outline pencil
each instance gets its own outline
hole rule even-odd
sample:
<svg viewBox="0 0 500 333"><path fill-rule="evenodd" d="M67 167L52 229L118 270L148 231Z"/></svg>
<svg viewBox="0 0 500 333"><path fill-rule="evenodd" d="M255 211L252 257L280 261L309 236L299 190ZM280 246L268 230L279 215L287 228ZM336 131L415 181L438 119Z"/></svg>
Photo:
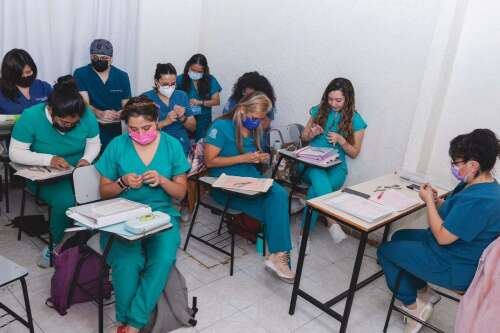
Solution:
<svg viewBox="0 0 500 333"><path fill-rule="evenodd" d="M384 192L382 191L378 194L377 199L381 199L382 195L383 197Z"/></svg>

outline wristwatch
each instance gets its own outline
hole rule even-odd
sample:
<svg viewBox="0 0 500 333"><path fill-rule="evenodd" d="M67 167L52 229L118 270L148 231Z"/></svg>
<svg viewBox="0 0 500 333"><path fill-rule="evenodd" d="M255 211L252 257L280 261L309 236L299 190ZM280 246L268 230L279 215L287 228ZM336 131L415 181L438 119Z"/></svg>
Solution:
<svg viewBox="0 0 500 333"><path fill-rule="evenodd" d="M125 191L129 189L129 186L125 184L121 176L116 182L120 187L123 191Z"/></svg>

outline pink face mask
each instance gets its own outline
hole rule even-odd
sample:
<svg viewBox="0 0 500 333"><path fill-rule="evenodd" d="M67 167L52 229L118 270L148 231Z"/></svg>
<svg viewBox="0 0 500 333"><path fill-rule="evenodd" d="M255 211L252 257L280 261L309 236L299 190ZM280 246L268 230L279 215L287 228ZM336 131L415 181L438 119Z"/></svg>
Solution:
<svg viewBox="0 0 500 333"><path fill-rule="evenodd" d="M141 132L130 131L129 129L129 136L130 136L132 140L141 145L146 145L152 142L156 139L158 133L156 129L149 130L151 131L140 133Z"/></svg>

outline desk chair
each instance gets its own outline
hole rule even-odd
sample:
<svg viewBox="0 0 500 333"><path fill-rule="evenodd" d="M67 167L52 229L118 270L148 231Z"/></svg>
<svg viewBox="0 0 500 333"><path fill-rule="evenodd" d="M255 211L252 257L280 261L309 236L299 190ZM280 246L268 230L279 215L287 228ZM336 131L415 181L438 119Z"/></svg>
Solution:
<svg viewBox="0 0 500 333"><path fill-rule="evenodd" d="M9 308L7 306L0 302L0 308L7 312L2 317L9 315L15 318L0 326L0 330L7 325L16 320L20 322L28 328L29 332L34 333L34 326L31 311L27 286L25 278L28 274L27 270L4 257L0 255L0 267L2 268L0 271L0 288L8 285L16 281L20 281L22 287L27 317L27 320L24 319Z"/></svg>
<svg viewBox="0 0 500 333"><path fill-rule="evenodd" d="M429 323L421 320L418 318L412 315L399 306L395 305L395 295L399 290L401 279L403 274L408 274L406 271L402 270L399 273L396 281L395 292L394 292L390 303L388 312L384 326L383 333L387 332L388 325L393 311L397 311L405 316L409 317L416 321L420 323L424 326L436 332L441 333L445 333L444 331ZM446 293L442 292L439 290L432 288L433 291L442 296L458 303L460 299L456 297ZM465 292L459 291L451 291L459 297L466 293Z"/></svg>
<svg viewBox="0 0 500 333"><path fill-rule="evenodd" d="M233 276L234 264L234 248L235 232L228 232L228 224L233 222L237 216L244 212L237 210L229 208L230 199L234 196L252 197L255 195L247 195L241 192L226 191L228 197L225 205L221 205L214 200L209 194L205 194L201 195L200 185L202 184L211 188L216 179L213 177L190 177L196 184L196 205L191 220L187 236L182 250L186 251L190 239L193 238L202 243L230 257L230 276ZM207 208L221 216L219 226L217 230L211 231L203 235L193 235L193 228L197 218L200 205ZM265 251L266 247L265 240L265 227L261 232L256 235L263 240L263 256L266 255ZM230 252L224 249L230 245ZM224 223L226 227L223 232L222 228ZM230 244L226 242L230 240ZM226 237L227 233L230 236Z"/></svg>
<svg viewBox="0 0 500 333"><path fill-rule="evenodd" d="M76 204L81 205L101 200L99 187L100 179L100 175L94 165L76 168L73 172L72 177ZM99 290L97 300L92 297L94 302L98 303L98 320L99 332L103 332L104 320L103 310L105 305L113 304L115 302L104 303L104 278L109 275L110 269L105 260L111 248L111 243L110 241L103 252L100 247L100 235L97 231L86 243L86 248L96 254L101 260L101 267L99 277ZM95 280L86 282L84 285L78 283L81 268L87 257L83 255L77 264L68 296L68 304L70 304L76 288L84 292L89 293L86 288L87 284L95 283Z"/></svg>

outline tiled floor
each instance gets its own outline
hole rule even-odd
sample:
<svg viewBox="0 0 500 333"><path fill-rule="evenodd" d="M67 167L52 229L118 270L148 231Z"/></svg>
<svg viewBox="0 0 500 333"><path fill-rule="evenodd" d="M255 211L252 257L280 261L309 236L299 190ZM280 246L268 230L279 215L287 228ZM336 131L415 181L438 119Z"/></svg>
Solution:
<svg viewBox="0 0 500 333"><path fill-rule="evenodd" d="M234 276L229 277L229 264L218 264L227 260L207 247L201 247L193 240L188 249L196 258L179 250L177 265L186 278L190 295L197 296L199 305L198 324L196 328L182 329L176 332L277 332L336 332L339 328L338 322L299 298L294 317L287 314L292 286L281 282L264 270L262 257L255 252L255 246L243 240L238 240ZM40 269L35 264L42 244L38 241L25 236L17 242L16 233L12 228L6 226L8 219L18 215L20 198L19 191L13 192L11 213L6 215L3 203L0 224L0 254L29 269L28 285L34 319L36 324L35 332L56 333L92 333L97 331L97 307L91 303L73 305L65 317L44 305L49 293L52 269ZM338 245L334 245L323 227L319 226L313 237L312 254L306 258L301 287L322 300L327 300L347 287L357 247L357 239L350 238ZM390 298L384 279L380 278L356 294L347 332L381 332ZM455 303L443 300L436 308L431 322L451 332L457 307ZM0 301L23 314L24 305L20 285L0 288ZM375 249L368 246L363 264L362 277L378 270L375 258ZM389 327L389 332L403 332L403 326L400 316L395 312ZM12 323L0 329L1 333L27 332L19 323ZM106 326L112 326L114 319L113 305L105 308ZM202 211L205 227L216 224L216 219L207 211ZM297 235L298 219L293 219L293 234ZM33 212L40 209L30 203L27 210ZM333 308L339 311L343 309L344 301ZM292 254L294 268L297 258L295 248ZM1 327L9 320L4 316L0 321ZM187 231L187 225L182 224L183 238Z"/></svg>

